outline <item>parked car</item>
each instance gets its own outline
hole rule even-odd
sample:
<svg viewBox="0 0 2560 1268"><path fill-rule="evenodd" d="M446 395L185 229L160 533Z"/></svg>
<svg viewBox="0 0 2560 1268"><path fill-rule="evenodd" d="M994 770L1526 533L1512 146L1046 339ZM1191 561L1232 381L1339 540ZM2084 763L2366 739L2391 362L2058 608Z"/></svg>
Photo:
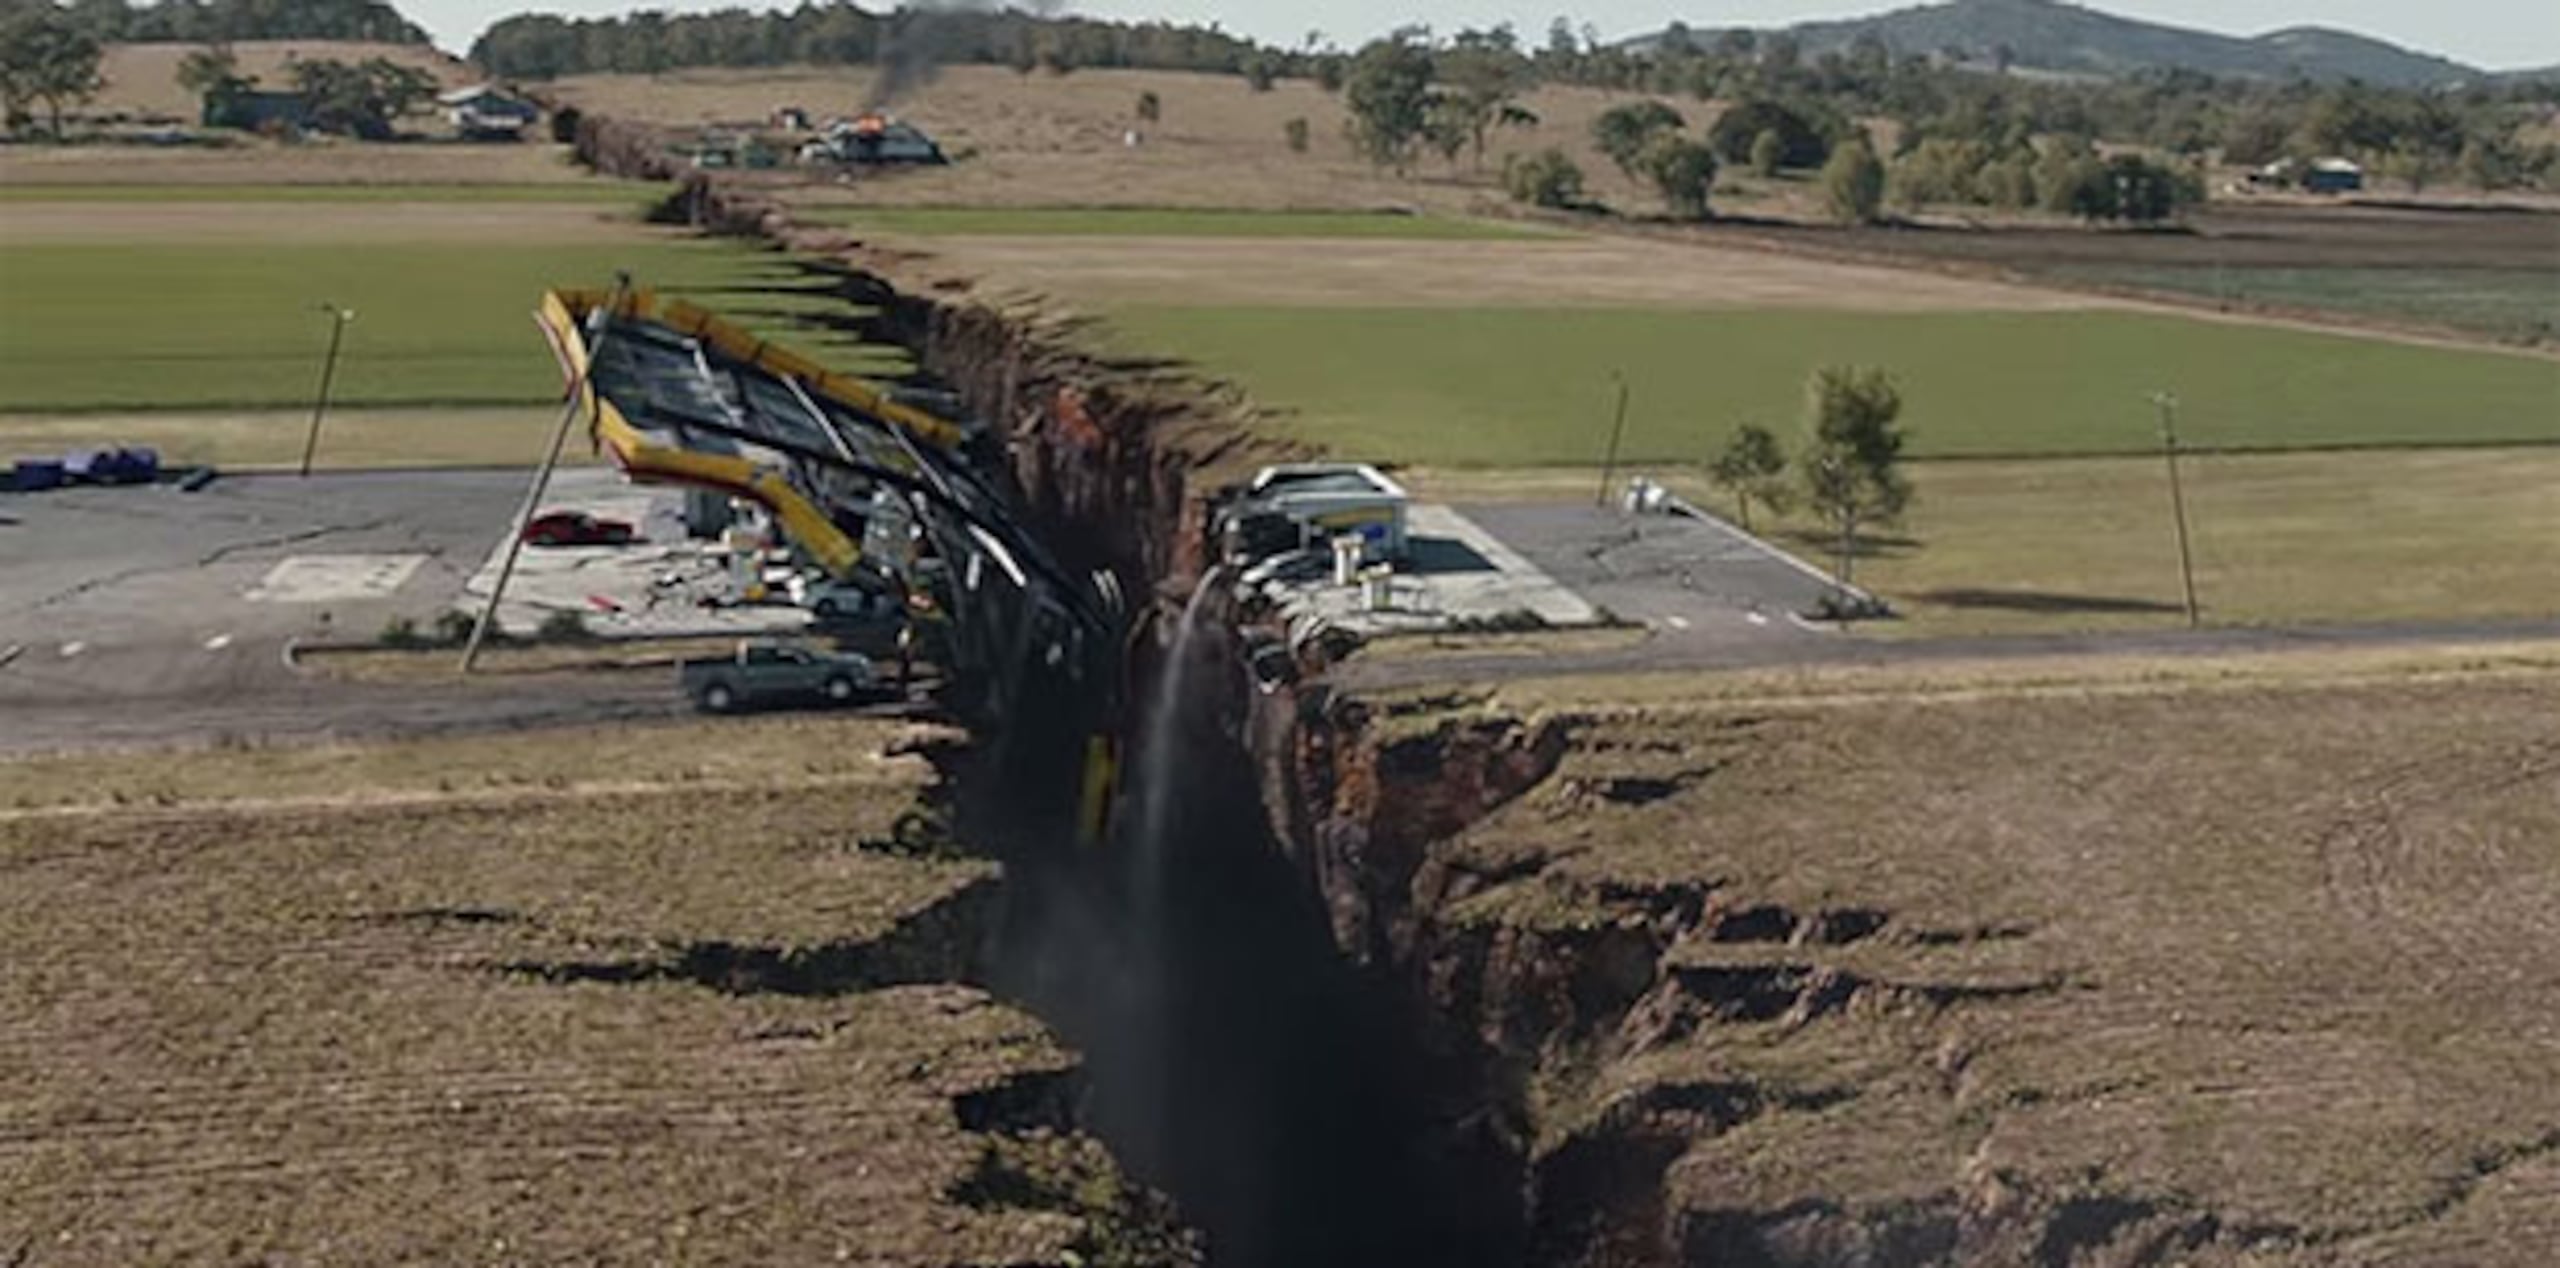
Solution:
<svg viewBox="0 0 2560 1268"><path fill-rule="evenodd" d="M525 544L540 546L623 546L638 540L638 531L629 523L575 511L553 511L537 516L526 525L523 535Z"/></svg>
<svg viewBox="0 0 2560 1268"><path fill-rule="evenodd" d="M898 596L890 591L856 583L794 577L787 590L795 604L808 610L822 622L845 620L860 622L904 618L904 604Z"/></svg>
<svg viewBox="0 0 2560 1268"><path fill-rule="evenodd" d="M794 643L765 640L742 641L730 656L683 661L679 667L679 685L701 710L724 713L751 704L814 701L847 705L876 690L878 679L871 659L854 652L830 653Z"/></svg>

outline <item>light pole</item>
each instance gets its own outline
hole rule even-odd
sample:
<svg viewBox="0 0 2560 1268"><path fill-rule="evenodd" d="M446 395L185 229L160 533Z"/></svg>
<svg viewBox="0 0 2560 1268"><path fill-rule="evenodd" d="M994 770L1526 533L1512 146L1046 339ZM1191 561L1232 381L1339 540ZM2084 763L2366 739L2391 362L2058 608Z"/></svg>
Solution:
<svg viewBox="0 0 2560 1268"><path fill-rule="evenodd" d="M2151 397L2159 412L2160 434L2172 497L2186 617L2191 629L2200 625L2200 612L2195 583L2188 522L2184 505L2176 428L2178 398L2172 393L2158 392Z"/></svg>
<svg viewBox="0 0 2560 1268"><path fill-rule="evenodd" d="M1604 508L1608 505L1629 405L1630 390L1621 370L1612 374L1617 389L1615 414L1596 503Z"/></svg>
<svg viewBox="0 0 2560 1268"><path fill-rule="evenodd" d="M464 676L473 672L483 644L496 623L499 607L521 553L526 532L553 475L568 434L586 404L594 365L599 363L614 320L624 316L625 301L631 294L631 278L627 272L616 272L616 287L602 309L589 313L586 365L570 379L562 412L543 459L512 522L498 574L468 638L459 670Z"/></svg>
<svg viewBox="0 0 2560 1268"><path fill-rule="evenodd" d="M306 478L310 475L319 433L329 402L335 369L342 343L344 329L356 316L355 310L338 308L334 303L324 302L316 306L317 310L329 314L333 323L313 411L299 465L299 476Z"/></svg>

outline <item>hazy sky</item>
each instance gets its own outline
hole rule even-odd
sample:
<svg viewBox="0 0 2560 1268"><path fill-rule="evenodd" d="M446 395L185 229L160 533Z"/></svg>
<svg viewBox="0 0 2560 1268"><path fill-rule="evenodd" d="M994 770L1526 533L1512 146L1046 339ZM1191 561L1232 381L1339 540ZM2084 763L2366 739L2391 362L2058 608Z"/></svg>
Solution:
<svg viewBox="0 0 2560 1268"><path fill-rule="evenodd" d="M1633 0L1360 0L1069 0L1070 11L1116 17L1156 17L1189 22L1215 22L1271 42L1293 43L1314 29L1347 46L1406 22L1425 22L1444 30L1510 21L1528 38L1539 38L1559 12L1597 26L1609 38L1658 28L1675 18L1697 26L1781 24L1811 18L1849 16L1903 6L1903 0ZM2353 30L2497 70L2560 63L2560 4L2545 0L2107 0L2091 6L2135 17L2246 35L2293 25L2316 24ZM461 52L482 27L501 16L524 11L600 14L649 7L684 9L723 7L703 0L407 0L398 7L429 28L443 46ZM890 0L874 0L865 7L888 8Z"/></svg>

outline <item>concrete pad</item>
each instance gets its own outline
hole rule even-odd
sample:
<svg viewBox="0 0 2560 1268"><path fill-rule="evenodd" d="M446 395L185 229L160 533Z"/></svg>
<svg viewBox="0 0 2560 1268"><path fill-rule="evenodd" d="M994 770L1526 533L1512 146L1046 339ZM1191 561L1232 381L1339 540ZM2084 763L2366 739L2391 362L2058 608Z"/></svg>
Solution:
<svg viewBox="0 0 2560 1268"><path fill-rule="evenodd" d="M294 555L276 564L243 598L253 602L286 603L322 603L385 598L399 590L427 559L421 554Z"/></svg>
<svg viewBox="0 0 2560 1268"><path fill-rule="evenodd" d="M1342 628L1366 637L1436 631L1530 614L1549 626L1565 627L1595 625L1601 616L1594 607L1464 515L1444 505L1417 502L1407 509L1410 552L1389 581L1391 600L1382 611L1369 608L1364 586L1338 586L1329 574L1299 581L1271 583L1264 592L1302 634L1324 627Z"/></svg>
<svg viewBox="0 0 2560 1268"><path fill-rule="evenodd" d="M731 595L738 589L725 551L687 536L682 522L683 490L634 486L609 469L557 472L538 511L575 511L632 523L643 539L624 547L526 547L521 551L497 618L501 631L530 635L557 612L579 612L591 632L608 637L691 635L743 636L796 633L811 625L809 614L792 607L706 608L700 600ZM483 564L464 584L454 606L475 615L493 587L506 555L505 525L500 525Z"/></svg>

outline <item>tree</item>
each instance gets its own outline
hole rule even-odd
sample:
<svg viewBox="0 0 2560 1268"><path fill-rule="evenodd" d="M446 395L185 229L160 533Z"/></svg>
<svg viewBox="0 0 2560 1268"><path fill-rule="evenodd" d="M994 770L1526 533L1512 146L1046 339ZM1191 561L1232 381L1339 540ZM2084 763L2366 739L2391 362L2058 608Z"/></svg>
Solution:
<svg viewBox="0 0 2560 1268"><path fill-rule="evenodd" d="M1536 154L1525 157L1514 156L1504 171L1506 189L1514 200L1550 209L1568 209L1579 205L1583 200L1584 172L1560 149L1551 147Z"/></svg>
<svg viewBox="0 0 2560 1268"><path fill-rule="evenodd" d="M1733 494L1743 529L1752 530L1752 506L1755 501L1772 513L1783 513L1792 502L1791 492L1784 478L1789 462L1776 436L1759 424L1745 423L1735 430L1708 469L1712 482Z"/></svg>
<svg viewBox="0 0 2560 1268"><path fill-rule="evenodd" d="M1750 154L1750 166L1754 174L1763 178L1774 177L1783 165L1785 156L1785 143L1776 130L1763 130L1753 143Z"/></svg>
<svg viewBox="0 0 2560 1268"><path fill-rule="evenodd" d="M1354 148L1377 165L1394 167L1400 175L1409 167L1417 147L1430 129L1432 61L1421 28L1403 28L1364 47L1354 59L1345 82L1345 100L1351 116L1346 126Z"/></svg>
<svg viewBox="0 0 2560 1268"><path fill-rule="evenodd" d="M1708 147L1671 131L1655 135L1638 158L1638 168L1663 199L1673 215L1683 219L1703 219L1708 215L1710 199L1719 165L1715 153Z"/></svg>
<svg viewBox="0 0 2560 1268"><path fill-rule="evenodd" d="M2046 211L2079 215L2091 198L2087 188L2104 173L2093 145L2084 138L2073 136L2059 136L2047 141L2035 163L2034 173L2037 201Z"/></svg>
<svg viewBox="0 0 2560 1268"><path fill-rule="evenodd" d="M436 82L422 71L377 57L353 64L330 60L296 62L292 68L295 86L307 98L313 127L370 139L382 139L391 136L393 122L433 96Z"/></svg>
<svg viewBox="0 0 2560 1268"><path fill-rule="evenodd" d="M1305 154L1310 150L1311 132L1308 120L1303 117L1295 117L1284 123L1284 136L1289 149L1294 153Z"/></svg>
<svg viewBox="0 0 2560 1268"><path fill-rule="evenodd" d="M1135 107L1136 117L1142 121L1152 124L1160 121L1162 113L1162 103L1160 95L1153 90L1144 91L1138 96Z"/></svg>
<svg viewBox="0 0 2560 1268"><path fill-rule="evenodd" d="M1885 167L1869 146L1862 140L1838 146L1822 170L1822 184L1827 205L1833 218L1842 224L1867 224L1876 220L1881 209L1886 181Z"/></svg>
<svg viewBox="0 0 2560 1268"><path fill-rule="evenodd" d="M2405 181L2413 194L2423 193L2429 185L2440 182L2453 168L2454 162L2432 147L2405 141L2393 148L2383 161L2386 175Z"/></svg>
<svg viewBox="0 0 2560 1268"><path fill-rule="evenodd" d="M98 71L104 49L96 36L50 4L39 4L15 13L0 24L0 103L12 117L22 112L25 101L41 101L47 106L48 130L57 141L64 138L62 116L66 105L89 101L105 83Z"/></svg>
<svg viewBox="0 0 2560 1268"><path fill-rule="evenodd" d="M1631 179L1643 179L1638 159L1658 134L1679 131L1687 125L1679 111L1660 101L1650 99L1611 108L1599 116L1591 126L1594 145Z"/></svg>
<svg viewBox="0 0 2560 1268"><path fill-rule="evenodd" d="M174 77L178 85L191 95L208 99L230 96L254 86L254 78L240 75L238 60L228 42L214 42L188 53L180 62Z"/></svg>
<svg viewBox="0 0 2560 1268"><path fill-rule="evenodd" d="M1765 132L1776 132L1783 145L1782 166L1801 168L1818 168L1827 160L1832 146L1822 131L1806 114L1774 101L1762 99L1745 102L1721 114L1709 130L1708 139L1720 158L1736 164L1750 163L1759 135Z"/></svg>
<svg viewBox="0 0 2560 1268"><path fill-rule="evenodd" d="M1897 426L1902 404L1898 389L1882 370L1832 366L1815 372L1808 386L1808 436L1800 465L1809 506L1836 530L1838 549L1837 578L1844 586L1851 583L1858 529L1893 521L1909 506L1912 489L1900 466L1904 435Z"/></svg>
<svg viewBox="0 0 2560 1268"><path fill-rule="evenodd" d="M1464 131L1472 144L1476 166L1482 167L1489 133L1494 127L1515 125L1524 119L1533 124L1536 118L1514 104L1528 82L1530 67L1509 26L1498 26L1489 32L1461 31L1449 49L1437 57L1433 76L1442 86L1439 94L1443 116Z"/></svg>

